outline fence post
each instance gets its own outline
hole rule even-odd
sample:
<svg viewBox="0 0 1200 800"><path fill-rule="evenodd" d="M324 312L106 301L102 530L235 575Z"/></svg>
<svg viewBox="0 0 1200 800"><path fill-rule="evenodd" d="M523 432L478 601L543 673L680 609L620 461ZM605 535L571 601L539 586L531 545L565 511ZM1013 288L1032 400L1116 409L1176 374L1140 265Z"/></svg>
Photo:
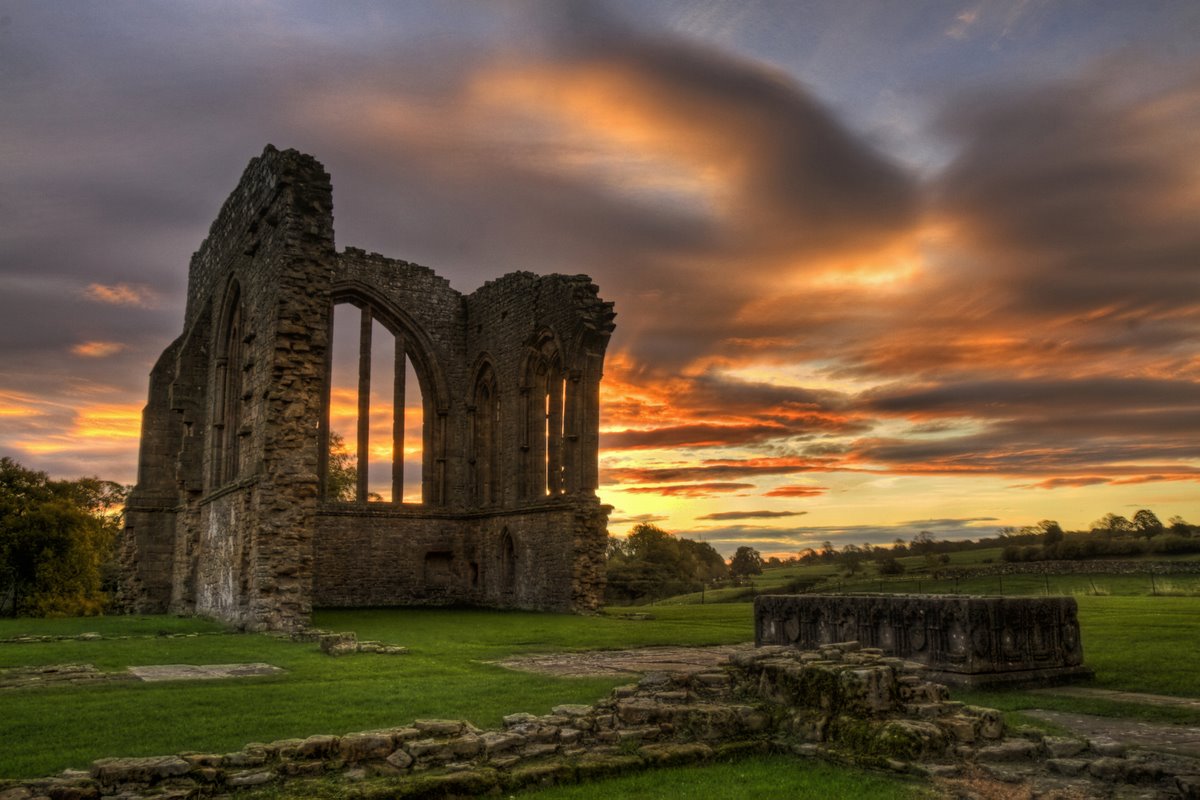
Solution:
<svg viewBox="0 0 1200 800"><path fill-rule="evenodd" d="M1151 585L1152 592L1152 596L1156 596L1157 593L1156 588L1154 573L1151 571L1149 574Z"/></svg>

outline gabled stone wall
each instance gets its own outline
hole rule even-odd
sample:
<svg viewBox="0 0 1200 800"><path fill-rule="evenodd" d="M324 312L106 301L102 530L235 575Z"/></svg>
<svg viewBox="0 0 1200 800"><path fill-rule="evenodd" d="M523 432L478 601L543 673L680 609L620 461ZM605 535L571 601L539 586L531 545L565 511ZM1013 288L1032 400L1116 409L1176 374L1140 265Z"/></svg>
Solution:
<svg viewBox="0 0 1200 800"><path fill-rule="evenodd" d="M130 610L206 614L252 629L304 627L314 603L339 606L461 602L536 609L591 610L602 598L607 509L596 499L599 395L603 359L615 315L586 276L513 273L465 297L426 267L355 249L334 249L330 177L313 157L269 147L250 164L191 262L183 335L164 352L153 372L143 423L138 482L129 500L122 559L127 573L122 598ZM365 488L351 503L325 496L332 323L335 308L358 307L387 327L416 369L424 402L421 502L368 503Z"/></svg>

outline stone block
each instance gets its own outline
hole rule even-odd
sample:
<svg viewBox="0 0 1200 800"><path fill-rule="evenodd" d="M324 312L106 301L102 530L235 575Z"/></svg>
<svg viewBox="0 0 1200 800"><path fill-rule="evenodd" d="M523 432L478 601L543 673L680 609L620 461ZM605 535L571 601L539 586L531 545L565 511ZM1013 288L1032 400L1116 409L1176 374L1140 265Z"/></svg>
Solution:
<svg viewBox="0 0 1200 800"><path fill-rule="evenodd" d="M342 758L349 762L353 762L377 759L384 759L394 751L395 747L392 736L388 734L378 733L355 733L341 737L338 746L338 750Z"/></svg>
<svg viewBox="0 0 1200 800"><path fill-rule="evenodd" d="M817 650L825 661L865 652L874 659L881 653L915 662L929 669L937 681L974 686L1001 684L1044 684L1085 677L1092 673L1083 664L1083 652L1074 597L1004 597L872 595L764 595L755 599L756 645L790 645L805 650ZM866 639L851 642L839 640L848 631ZM859 651L860 642L869 646Z"/></svg>
<svg viewBox="0 0 1200 800"><path fill-rule="evenodd" d="M162 756L160 757L128 758L109 758L96 761L91 765L90 773L93 778L105 785L116 785L130 783L140 784L151 783L170 778L186 775L192 766L185 760L177 756Z"/></svg>

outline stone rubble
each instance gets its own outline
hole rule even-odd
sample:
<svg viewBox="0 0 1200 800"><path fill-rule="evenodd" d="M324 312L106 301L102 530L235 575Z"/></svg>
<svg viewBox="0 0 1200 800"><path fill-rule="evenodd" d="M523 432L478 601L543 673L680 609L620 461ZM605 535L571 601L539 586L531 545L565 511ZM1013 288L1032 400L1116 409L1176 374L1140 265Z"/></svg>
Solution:
<svg viewBox="0 0 1200 800"><path fill-rule="evenodd" d="M920 667L850 641L807 652L779 646L738 653L721 669L679 674L651 673L592 705L558 705L548 714L515 713L505 717L501 729L482 730L466 721L427 719L396 728L250 744L233 754L191 753L145 758L111 758L94 761L88 773L69 771L51 779L0 783L0 800L186 798L225 797L230 791L314 778L343 780L347 797L436 797L477 794L599 778L646 767L691 763L755 752L784 752L952 782L974 776L1032 787L1026 797L1200 798L1200 768L1195 761L1140 752L1125 752L1106 741L1081 741L1029 731L1007 732L1000 712L950 700L946 687L920 679Z"/></svg>

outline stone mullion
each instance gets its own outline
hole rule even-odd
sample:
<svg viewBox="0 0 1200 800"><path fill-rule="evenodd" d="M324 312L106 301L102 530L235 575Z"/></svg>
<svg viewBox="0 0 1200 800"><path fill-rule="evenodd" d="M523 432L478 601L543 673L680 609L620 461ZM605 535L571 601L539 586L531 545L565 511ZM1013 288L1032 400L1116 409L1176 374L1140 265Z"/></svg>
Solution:
<svg viewBox="0 0 1200 800"><path fill-rule="evenodd" d="M373 317L370 307L364 307L361 311L361 317L359 347L358 396L357 439L357 481L356 498L358 502L366 502L368 498L368 485L370 406L371 340Z"/></svg>
<svg viewBox="0 0 1200 800"><path fill-rule="evenodd" d="M392 503L399 503L403 502L404 480L404 447L406 384L406 340L404 334L396 334L395 341L393 399L393 433L392 442L393 446L392 465Z"/></svg>
<svg viewBox="0 0 1200 800"><path fill-rule="evenodd" d="M580 472L578 484L581 491L595 491L598 485L599 405L599 392L602 373L603 355L589 352L580 388L580 428L579 455Z"/></svg>
<svg viewBox="0 0 1200 800"><path fill-rule="evenodd" d="M579 370L571 370L568 374L564 387L564 411L565 415L563 427L564 467L563 473L564 491L571 493L578 491L580 484L579 453L580 383L581 376Z"/></svg>

